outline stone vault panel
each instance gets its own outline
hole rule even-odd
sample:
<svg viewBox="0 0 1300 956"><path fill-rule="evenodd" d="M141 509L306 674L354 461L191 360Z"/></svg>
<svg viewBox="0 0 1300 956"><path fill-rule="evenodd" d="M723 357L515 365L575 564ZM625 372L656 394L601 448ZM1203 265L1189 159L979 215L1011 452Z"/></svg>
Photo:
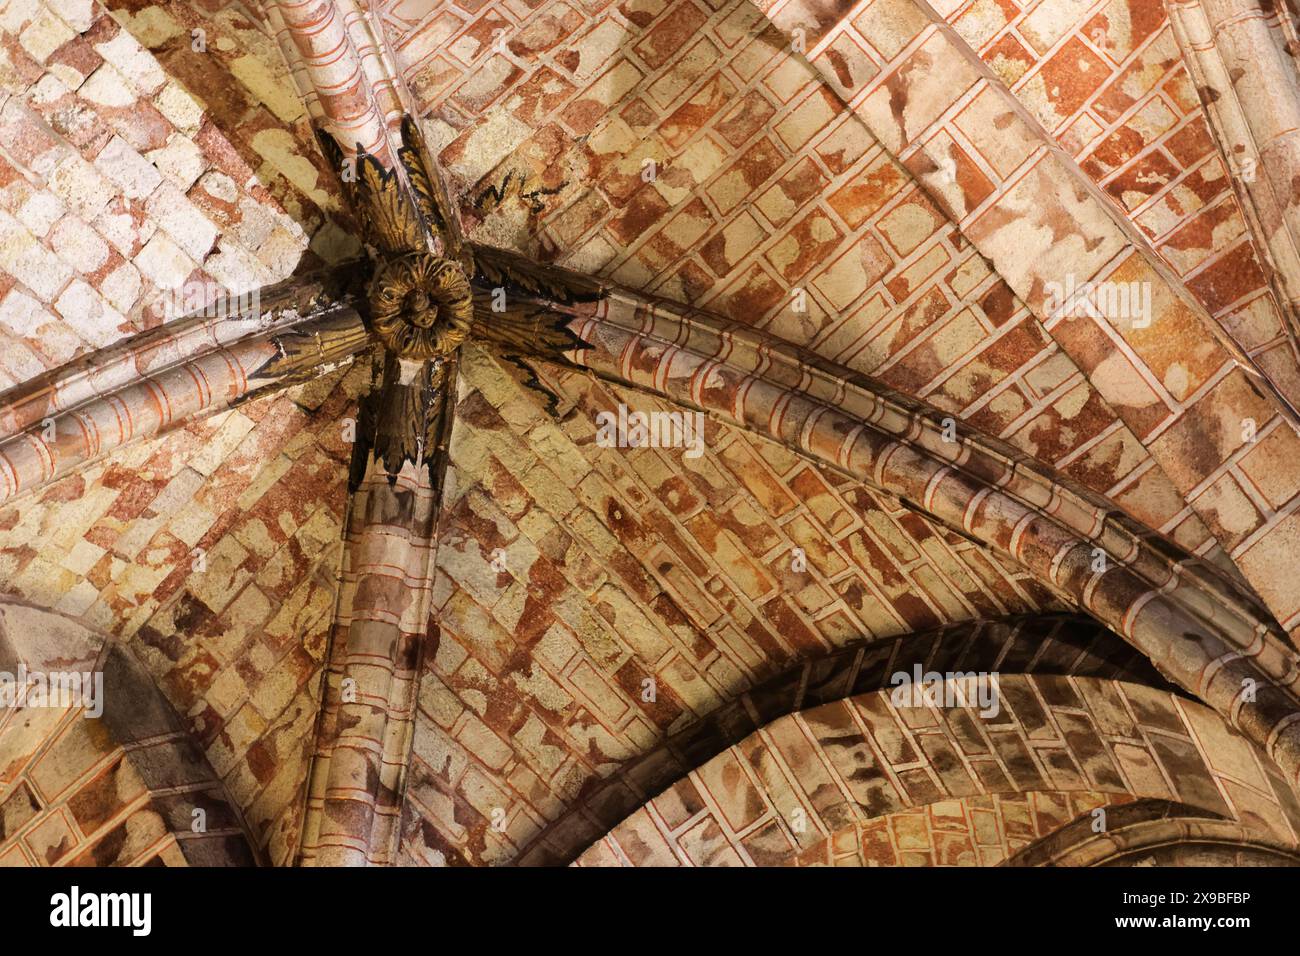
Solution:
<svg viewBox="0 0 1300 956"><path fill-rule="evenodd" d="M888 692L854 697L781 718L713 759L629 817L588 853L589 862L641 865L700 865L792 862L803 852L824 853L821 842L906 808L924 808L969 796L1053 790L1089 799L1096 793L1187 802L1208 817L1235 819L1288 846L1296 845L1296 796L1244 738L1225 732L1220 719L1201 705L1141 686L1086 678L1002 676L1000 682L1002 710L986 720L969 707L895 707Z"/></svg>
<svg viewBox="0 0 1300 956"><path fill-rule="evenodd" d="M598 410L667 410L670 406L635 394L608 390L583 375L553 371L544 377L561 398L562 421L539 416L540 399L486 354L473 350L465 354L434 589L440 632L426 650L403 827L407 862L506 862L582 790L661 738L793 662L863 637L886 637L951 622L1049 609L1061 606L1027 575L900 504L817 469L770 442L710 423L703 454L691 460L681 450L598 448L595 419ZM656 682L655 702L640 701L645 680ZM806 566L794 571L795 548L801 548ZM499 807L504 831L492 827Z"/></svg>
<svg viewBox="0 0 1300 956"><path fill-rule="evenodd" d="M259 845L273 862L287 863L295 852L298 817L319 700L319 675L334 604L349 450L342 419L351 416L358 380L334 376L197 422L120 452L0 511L0 574L8 588L28 600L74 615L128 641L187 724L244 813Z"/></svg>
<svg viewBox="0 0 1300 956"><path fill-rule="evenodd" d="M274 45L240 5L191 5L79 0L8 0L0 15L0 390L163 321L168 302L181 314L212 301L222 290L243 294L290 275L295 269L357 251L326 218L337 206L335 178L319 156Z"/></svg>
<svg viewBox="0 0 1300 956"><path fill-rule="evenodd" d="M790 53L790 41L747 0L712 8L687 0L651 6L620 4L582 13L566 3L546 3L521 18L492 4L469 13L453 5L391 4L385 22L420 108L432 110L428 130L460 195L470 235L749 322L940 407L988 434L1001 437L1117 503L1144 523L1173 535L1184 547L1222 559L1209 531L1077 367L920 188L912 173L895 163L812 65ZM1010 170L1030 145L1009 141L998 163ZM991 122L987 103L976 102L967 122ZM497 31L505 31L504 53L492 51ZM655 179L645 182L646 161L655 162Z"/></svg>

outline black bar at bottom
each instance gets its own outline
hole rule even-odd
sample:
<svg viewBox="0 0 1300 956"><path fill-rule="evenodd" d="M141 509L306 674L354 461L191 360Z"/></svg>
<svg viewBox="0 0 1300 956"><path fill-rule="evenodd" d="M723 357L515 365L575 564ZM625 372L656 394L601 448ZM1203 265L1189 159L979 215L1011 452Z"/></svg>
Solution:
<svg viewBox="0 0 1300 956"><path fill-rule="evenodd" d="M1193 933L1228 941L1261 931L1275 935L1295 926L1295 873L1287 868L1124 868L1088 869L591 870L467 869L272 870L58 869L0 871L6 948L32 938L92 940L174 946L255 943L259 950L319 943L345 947L376 946L391 932L429 940L430 945L498 947L505 943L584 950L642 943L700 948L714 941L731 951L746 938L772 949L792 932L864 946L931 935L942 945L967 946L988 930L1050 934L1035 941L1076 944L1080 939L1175 939Z"/></svg>

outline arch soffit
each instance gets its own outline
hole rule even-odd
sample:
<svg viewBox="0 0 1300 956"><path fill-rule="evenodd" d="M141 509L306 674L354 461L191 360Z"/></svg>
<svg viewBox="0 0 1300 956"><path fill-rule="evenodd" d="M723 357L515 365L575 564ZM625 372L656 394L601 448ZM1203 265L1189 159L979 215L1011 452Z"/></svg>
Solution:
<svg viewBox="0 0 1300 956"><path fill-rule="evenodd" d="M1093 620L1076 614L1045 614L957 624L889 639L858 642L790 668L733 699L699 720L689 723L646 752L634 757L538 834L517 858L520 865L547 865L568 862L648 800L668 790L676 782L772 722L790 714L895 686L900 673L913 677L918 669L924 674L1025 673L1118 680L1176 693L1140 653Z"/></svg>
<svg viewBox="0 0 1300 956"><path fill-rule="evenodd" d="M70 813L84 832L66 834L62 851L98 865L131 863L133 853L154 851L138 844L139 834L172 834L181 859L192 865L249 865L257 862L245 824L204 753L144 667L123 643L66 615L7 596L0 598L0 667L13 681L25 673L49 681L57 675L78 675L57 709L11 706L0 711L0 787L22 804L21 823L15 832L0 832L1 856L58 807L74 804L83 811ZM120 800L137 790L152 818L139 822ZM62 767L57 774L41 769L46 757L54 758ZM82 768L69 778L67 766ZM112 800L106 794L106 785L115 791Z"/></svg>
<svg viewBox="0 0 1300 956"><path fill-rule="evenodd" d="M747 841L760 843L767 862L780 859L779 844L790 858L842 831L906 809L969 796L1044 791L1083 791L1186 805L1187 820L1155 833L1151 845L1201 840L1237 842L1295 856L1300 839L1300 803L1295 792L1257 748L1229 730L1218 716L1201 704L1138 684L1092 677L1002 674L999 682L1005 706L989 720L966 706L895 706L889 690L857 695L782 716L700 765L615 827L584 854L639 865L689 862L725 844L745 856ZM1121 810L1112 809L1116 832L1134 829ZM1110 843L1128 854L1139 844ZM1075 831L1088 825L1086 817L1075 821Z"/></svg>

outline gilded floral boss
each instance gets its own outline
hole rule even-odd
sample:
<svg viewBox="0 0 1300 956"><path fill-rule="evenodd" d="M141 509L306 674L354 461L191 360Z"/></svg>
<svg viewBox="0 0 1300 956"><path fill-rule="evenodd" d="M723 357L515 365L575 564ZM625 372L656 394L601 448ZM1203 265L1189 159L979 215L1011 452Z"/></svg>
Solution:
<svg viewBox="0 0 1300 956"><path fill-rule="evenodd" d="M403 358L421 360L450 355L468 338L473 314L472 292L469 281L459 263L427 253L416 253L388 261L376 271L369 288L369 298L373 330L389 351Z"/></svg>

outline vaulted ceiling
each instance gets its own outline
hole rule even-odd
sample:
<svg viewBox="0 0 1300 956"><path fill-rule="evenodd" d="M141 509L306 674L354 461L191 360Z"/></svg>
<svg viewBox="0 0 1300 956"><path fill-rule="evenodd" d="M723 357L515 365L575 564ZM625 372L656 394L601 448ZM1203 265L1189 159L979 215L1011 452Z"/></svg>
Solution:
<svg viewBox="0 0 1300 956"><path fill-rule="evenodd" d="M107 678L104 718L18 704L0 712L0 862L522 865L1011 865L1294 860L1300 838L1300 593L1289 567L1300 541L1300 258L1294 14L1258 0L519 0L211 0L0 0L0 669L78 666ZM997 714L957 701L899 702L890 678L920 671L995 675ZM701 422L699 446L605 441L600 422L619 413ZM172 775L142 767L134 742L162 734Z"/></svg>

